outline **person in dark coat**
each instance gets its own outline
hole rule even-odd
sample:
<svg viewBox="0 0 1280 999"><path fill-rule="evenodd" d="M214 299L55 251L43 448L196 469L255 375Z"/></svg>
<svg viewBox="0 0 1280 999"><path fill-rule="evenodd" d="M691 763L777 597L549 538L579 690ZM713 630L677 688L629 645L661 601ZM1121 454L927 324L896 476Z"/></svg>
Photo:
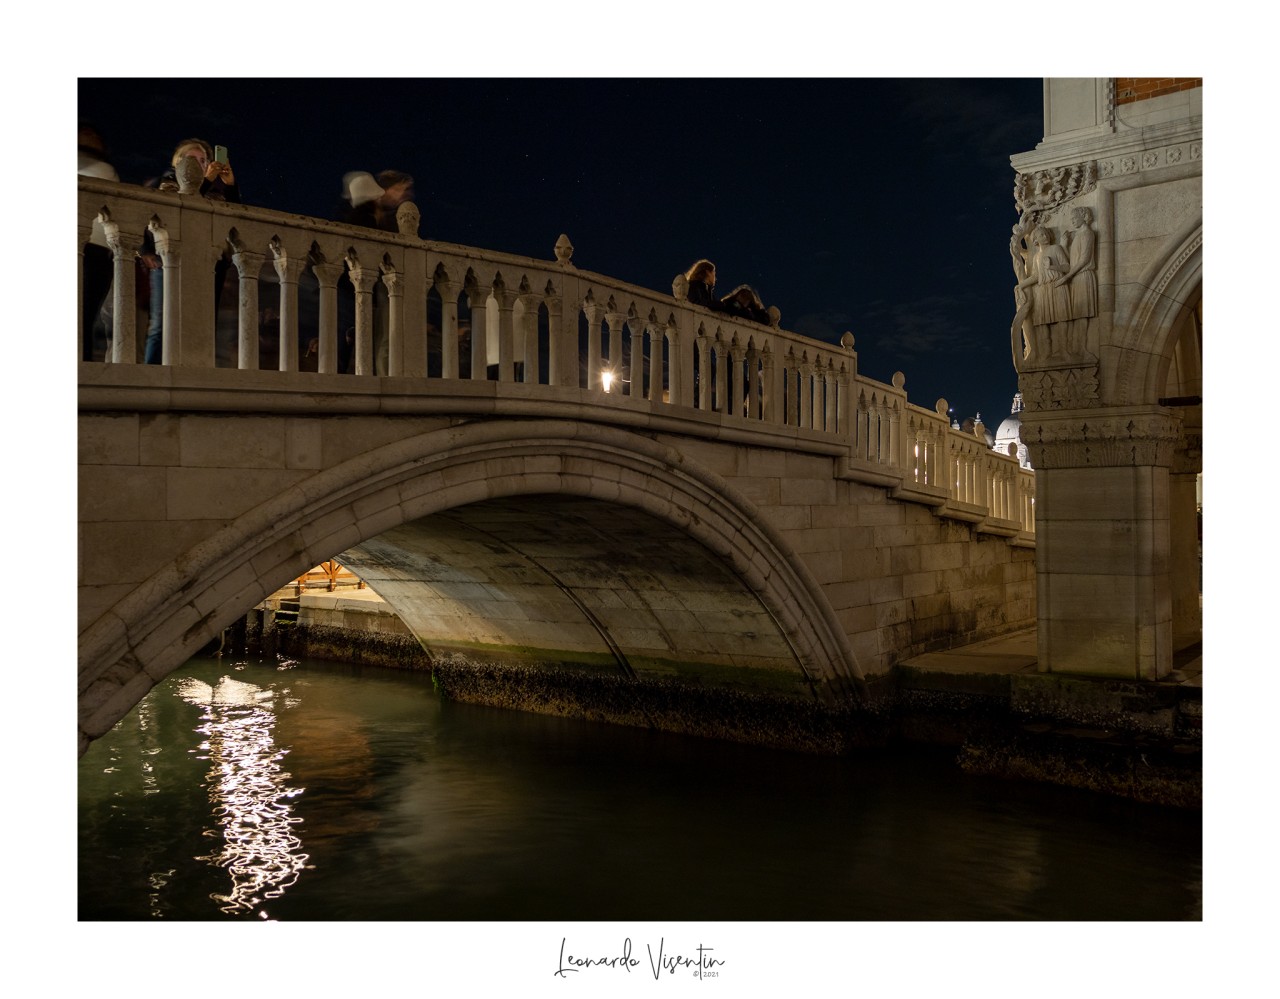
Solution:
<svg viewBox="0 0 1280 999"><path fill-rule="evenodd" d="M687 299L690 303L708 308L714 311L721 311L721 304L713 295L716 278L716 271L714 263L706 259L700 259L689 268L685 275L688 285Z"/></svg>
<svg viewBox="0 0 1280 999"><path fill-rule="evenodd" d="M769 316L758 294L748 285L742 284L720 300L721 311L742 318L769 325Z"/></svg>

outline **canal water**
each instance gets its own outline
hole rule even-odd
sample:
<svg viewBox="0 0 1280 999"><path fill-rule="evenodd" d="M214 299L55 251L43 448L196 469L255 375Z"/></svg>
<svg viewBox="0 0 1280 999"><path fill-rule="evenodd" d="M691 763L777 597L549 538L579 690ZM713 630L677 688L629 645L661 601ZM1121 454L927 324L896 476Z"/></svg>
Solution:
<svg viewBox="0 0 1280 999"><path fill-rule="evenodd" d="M1052 787L968 776L953 764L954 753L913 749L824 758L441 701L423 674L309 661L194 659L158 686L108 734L93 744L78 764L80 920L682 920L1200 920L1201 816Z"/></svg>

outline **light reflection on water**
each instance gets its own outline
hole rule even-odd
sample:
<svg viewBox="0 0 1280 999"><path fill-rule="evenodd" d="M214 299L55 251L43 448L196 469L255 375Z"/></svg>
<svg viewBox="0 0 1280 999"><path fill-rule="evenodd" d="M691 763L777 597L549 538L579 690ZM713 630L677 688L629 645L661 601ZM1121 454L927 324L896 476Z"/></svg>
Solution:
<svg viewBox="0 0 1280 999"><path fill-rule="evenodd" d="M777 753L718 742L440 702L423 676L318 662L297 667L194 660L151 693L135 711L87 751L80 768L80 914L84 919L598 919L810 920L815 919L1200 919L1200 818L1050 787L975 779L955 769L948 756L891 752L838 760Z"/></svg>
<svg viewBox="0 0 1280 999"><path fill-rule="evenodd" d="M289 751L276 745L274 736L276 692L223 676L215 687L191 676L178 680L176 694L185 702L205 708L196 731L204 736L195 755L213 763L206 778L215 826L204 831L204 835L222 841L218 850L197 858L226 871L231 881L230 891L212 896L223 913L254 912L266 919L267 913L260 908L265 900L279 898L307 867L308 858L293 827L302 820L293 814L289 801L304 790L287 784L291 775L279 765Z"/></svg>

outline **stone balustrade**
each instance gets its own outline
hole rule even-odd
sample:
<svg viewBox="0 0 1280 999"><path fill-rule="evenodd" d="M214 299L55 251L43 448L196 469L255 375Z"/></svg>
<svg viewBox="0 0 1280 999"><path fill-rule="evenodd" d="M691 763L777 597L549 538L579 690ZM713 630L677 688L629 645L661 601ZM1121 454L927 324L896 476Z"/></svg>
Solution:
<svg viewBox="0 0 1280 999"><path fill-rule="evenodd" d="M784 428L798 441L839 454L839 476L888 487L898 496L1022 545L1034 545L1034 476L977 438L949 428L944 400L931 411L908 403L901 372L887 385L859 375L852 335L836 346L691 305L678 278L668 295L575 267L568 238L562 236L547 261L419 238L417 208L402 205L399 235L252 207L81 177L78 204L81 302L84 294L83 260L86 243L106 241L114 260L112 364L138 363L142 320L135 308L135 260L149 231L164 268L162 363L185 368L219 367L214 279L220 259L230 260L238 288L235 363L241 369L259 368L260 293L265 282L278 284L278 369L300 371L299 345L316 341L315 378L325 380L387 376L417 380L424 395L470 380L578 390L598 405L642 406L704 434L709 413L743 441L757 428L762 446L777 447L777 431ZM338 284L344 273L354 287L354 374L339 373ZM464 336L459 310L470 315L470 336Z"/></svg>

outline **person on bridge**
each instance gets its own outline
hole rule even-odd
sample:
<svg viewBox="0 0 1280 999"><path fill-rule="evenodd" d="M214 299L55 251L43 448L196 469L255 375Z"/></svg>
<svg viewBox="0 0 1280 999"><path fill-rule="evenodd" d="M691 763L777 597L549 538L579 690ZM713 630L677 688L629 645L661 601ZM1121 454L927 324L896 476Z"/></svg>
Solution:
<svg viewBox="0 0 1280 999"><path fill-rule="evenodd" d="M111 340L110 323L104 319L104 308L108 303L113 281L113 256L102 235L100 225L95 224L91 242L85 245L83 258L82 333L83 339L82 360L96 360L99 342ZM120 178L109 159L104 140L95 127L86 122L80 122L78 129L78 174L118 182Z"/></svg>
<svg viewBox="0 0 1280 999"><path fill-rule="evenodd" d="M758 293L748 285L742 283L729 294L720 299L720 310L732 315L751 320L769 326L769 315Z"/></svg>
<svg viewBox="0 0 1280 999"><path fill-rule="evenodd" d="M688 285L687 299L690 303L708 308L714 311L724 311L720 301L714 297L713 293L716 281L716 269L714 263L706 259L700 259L689 268L685 275Z"/></svg>
<svg viewBox="0 0 1280 999"><path fill-rule="evenodd" d="M177 167L187 157L194 157L204 175L198 192L207 199L239 204L241 199L234 173L228 161L216 159L214 147L202 138L183 139L176 147L170 165L159 178L149 181L146 185L168 191L178 191ZM163 263L155 251L153 237L149 229L145 234L143 249L140 258L150 277L149 317L143 361L148 364L160 364L162 360L163 277ZM229 262L225 256L215 266L215 314L218 305Z"/></svg>

